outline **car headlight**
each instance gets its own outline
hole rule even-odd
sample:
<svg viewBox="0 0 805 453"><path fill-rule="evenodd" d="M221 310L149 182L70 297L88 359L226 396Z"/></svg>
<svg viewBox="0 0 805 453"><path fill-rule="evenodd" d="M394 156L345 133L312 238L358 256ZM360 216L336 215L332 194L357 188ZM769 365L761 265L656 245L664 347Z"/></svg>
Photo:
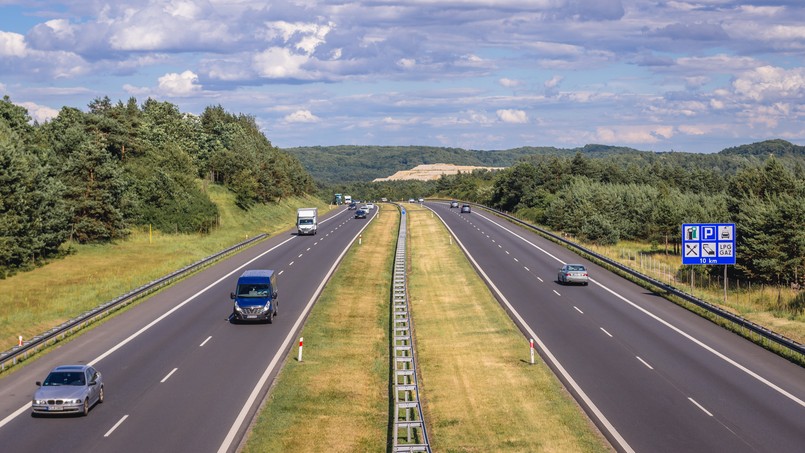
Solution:
<svg viewBox="0 0 805 453"><path fill-rule="evenodd" d="M263 312L265 312L269 311L271 307L270 308L270 303L267 303L262 309Z"/></svg>
<svg viewBox="0 0 805 453"><path fill-rule="evenodd" d="M33 400L33 404L39 405L43 405L47 404L46 400L35 400L37 399Z"/></svg>
<svg viewBox="0 0 805 453"><path fill-rule="evenodd" d="M236 303L234 306L235 311L240 312L242 312L241 306L240 308Z"/></svg>

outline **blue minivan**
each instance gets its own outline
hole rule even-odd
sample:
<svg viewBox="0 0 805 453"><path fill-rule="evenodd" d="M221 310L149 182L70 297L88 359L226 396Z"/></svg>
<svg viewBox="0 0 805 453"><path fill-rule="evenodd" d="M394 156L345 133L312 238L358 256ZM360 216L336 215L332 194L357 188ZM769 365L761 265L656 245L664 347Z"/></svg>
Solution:
<svg viewBox="0 0 805 453"><path fill-rule="evenodd" d="M278 294L277 290L276 273L272 270L247 270L238 278L236 291L231 293L231 297L234 301L233 311L231 321L266 321L271 324L277 314L278 304L277 300Z"/></svg>

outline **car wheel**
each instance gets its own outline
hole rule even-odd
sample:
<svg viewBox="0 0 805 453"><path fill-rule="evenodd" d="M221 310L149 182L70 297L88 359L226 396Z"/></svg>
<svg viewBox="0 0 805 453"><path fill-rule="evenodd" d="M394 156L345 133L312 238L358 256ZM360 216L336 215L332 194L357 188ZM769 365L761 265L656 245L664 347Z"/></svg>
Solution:
<svg viewBox="0 0 805 453"><path fill-rule="evenodd" d="M101 386L99 391L98 402L100 404L104 402L104 390L103 386Z"/></svg>
<svg viewBox="0 0 805 453"><path fill-rule="evenodd" d="M267 322L268 324L272 324L273 322L274 312L272 311L267 318Z"/></svg>
<svg viewBox="0 0 805 453"><path fill-rule="evenodd" d="M81 415L83 416L87 416L89 412L89 402L88 398L85 398L82 409Z"/></svg>

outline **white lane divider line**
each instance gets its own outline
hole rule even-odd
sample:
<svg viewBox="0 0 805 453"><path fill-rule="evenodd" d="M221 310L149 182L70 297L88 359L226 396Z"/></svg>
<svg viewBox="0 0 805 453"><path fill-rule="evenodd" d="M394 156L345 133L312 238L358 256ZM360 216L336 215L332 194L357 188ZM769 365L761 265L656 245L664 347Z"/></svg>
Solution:
<svg viewBox="0 0 805 453"><path fill-rule="evenodd" d="M126 419L130 416L127 414L122 417L111 429L104 434L104 437L109 437Z"/></svg>
<svg viewBox="0 0 805 453"><path fill-rule="evenodd" d="M607 331L607 330L602 327L600 327L600 328L605 334L611 338L613 337L613 335Z"/></svg>
<svg viewBox="0 0 805 453"><path fill-rule="evenodd" d="M516 258L513 258L515 262L519 262L520 261Z"/></svg>
<svg viewBox="0 0 805 453"><path fill-rule="evenodd" d="M552 291L558 296L561 296L561 294L555 290Z"/></svg>
<svg viewBox="0 0 805 453"><path fill-rule="evenodd" d="M291 261L289 264L289 267L293 265L295 261Z"/></svg>
<svg viewBox="0 0 805 453"><path fill-rule="evenodd" d="M635 357L648 368L651 370L654 370L654 368L648 363L640 357L638 356Z"/></svg>
<svg viewBox="0 0 805 453"><path fill-rule="evenodd" d="M178 369L179 368L175 368L169 372L160 382L161 383L163 383L167 381Z"/></svg>
<svg viewBox="0 0 805 453"><path fill-rule="evenodd" d="M524 269L529 272L530 272L530 269L529 268L524 266Z"/></svg>
<svg viewBox="0 0 805 453"><path fill-rule="evenodd" d="M213 336L208 336L199 346L199 347L203 347L212 337Z"/></svg>
<svg viewBox="0 0 805 453"><path fill-rule="evenodd" d="M304 255L302 254L300 254L299 253L298 258L300 258Z"/></svg>
<svg viewBox="0 0 805 453"><path fill-rule="evenodd" d="M714 415L707 410L700 404L692 398L688 396L688 400L692 402L695 405L702 411L706 414L711 417Z"/></svg>
<svg viewBox="0 0 805 453"><path fill-rule="evenodd" d="M537 276L537 278L539 281L544 283L544 280Z"/></svg>
<svg viewBox="0 0 805 453"><path fill-rule="evenodd" d="M584 312L576 306L574 306L574 309L580 313L580 314L584 314Z"/></svg>

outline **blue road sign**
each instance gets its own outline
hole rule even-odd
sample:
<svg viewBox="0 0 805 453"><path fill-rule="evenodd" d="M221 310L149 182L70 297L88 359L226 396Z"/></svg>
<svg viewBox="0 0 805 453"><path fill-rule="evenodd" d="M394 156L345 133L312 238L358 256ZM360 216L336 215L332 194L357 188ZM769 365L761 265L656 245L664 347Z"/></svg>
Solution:
<svg viewBox="0 0 805 453"><path fill-rule="evenodd" d="M732 265L736 264L735 241L735 224L706 224L682 224L682 264L699 265Z"/></svg>

